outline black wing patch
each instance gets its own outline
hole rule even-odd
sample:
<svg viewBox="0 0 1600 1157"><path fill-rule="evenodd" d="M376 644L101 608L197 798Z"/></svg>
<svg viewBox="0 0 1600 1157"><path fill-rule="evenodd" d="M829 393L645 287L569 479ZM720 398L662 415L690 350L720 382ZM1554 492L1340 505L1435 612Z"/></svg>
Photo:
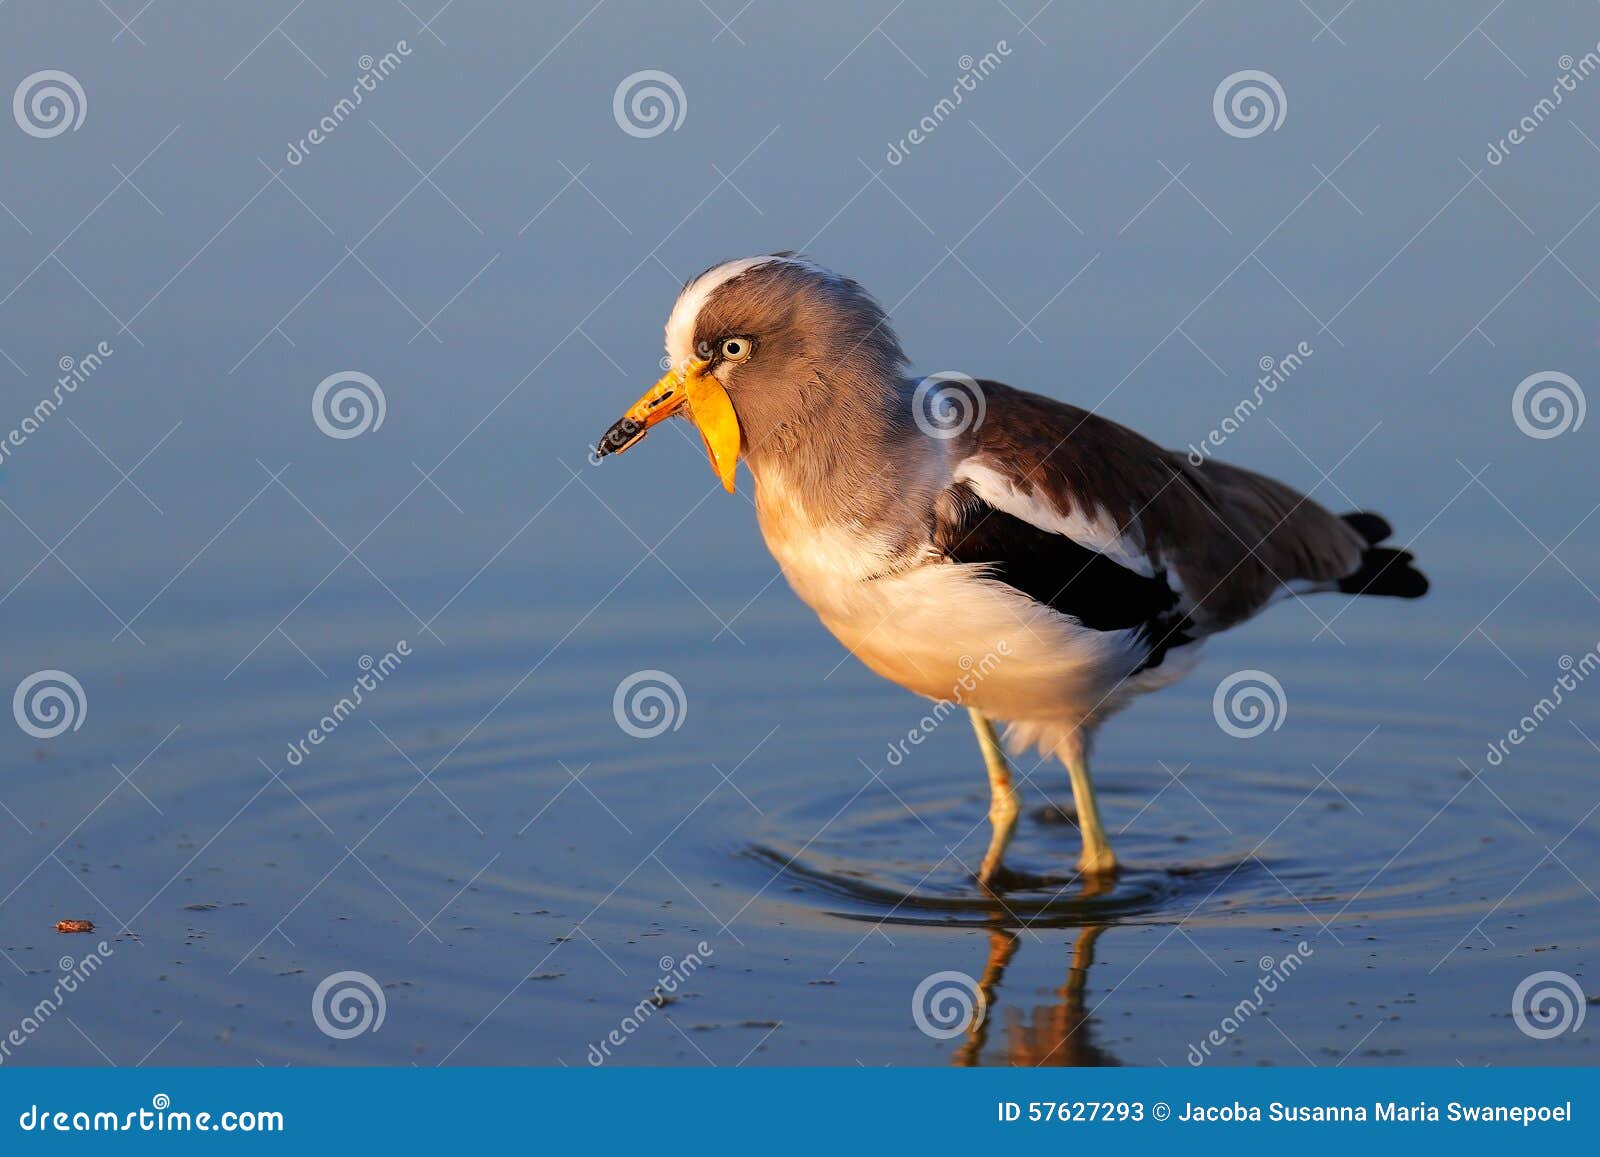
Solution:
<svg viewBox="0 0 1600 1157"><path fill-rule="evenodd" d="M948 493L953 519L941 519L935 530L934 546L953 562L985 565L993 578L1097 631L1136 630L1151 650L1138 670L1159 666L1170 648L1193 641L1188 620L1177 608L1179 596L1167 582L1164 570L1149 578L1060 533L1044 530L988 504L962 482Z"/></svg>

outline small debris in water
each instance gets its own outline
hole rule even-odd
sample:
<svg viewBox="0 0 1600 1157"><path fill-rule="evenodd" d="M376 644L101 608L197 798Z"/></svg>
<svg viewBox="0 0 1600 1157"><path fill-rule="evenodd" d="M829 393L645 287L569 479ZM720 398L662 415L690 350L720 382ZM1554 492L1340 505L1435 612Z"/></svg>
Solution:
<svg viewBox="0 0 1600 1157"><path fill-rule="evenodd" d="M81 919L64 919L58 921L55 926L56 931L63 934L82 933L91 933L96 929L92 921Z"/></svg>

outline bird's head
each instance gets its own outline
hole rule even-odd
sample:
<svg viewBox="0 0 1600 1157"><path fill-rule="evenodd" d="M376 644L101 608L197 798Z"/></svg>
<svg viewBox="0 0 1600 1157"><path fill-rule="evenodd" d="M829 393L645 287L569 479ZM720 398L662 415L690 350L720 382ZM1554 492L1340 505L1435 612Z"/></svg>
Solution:
<svg viewBox="0 0 1600 1157"><path fill-rule="evenodd" d="M739 457L793 451L797 440L837 437L855 424L867 423L889 405L905 357L881 307L856 283L789 253L725 261L686 283L666 324L667 371L605 434L596 450L599 456L627 451L656 423L681 412L700 430L714 472L731 493Z"/></svg>

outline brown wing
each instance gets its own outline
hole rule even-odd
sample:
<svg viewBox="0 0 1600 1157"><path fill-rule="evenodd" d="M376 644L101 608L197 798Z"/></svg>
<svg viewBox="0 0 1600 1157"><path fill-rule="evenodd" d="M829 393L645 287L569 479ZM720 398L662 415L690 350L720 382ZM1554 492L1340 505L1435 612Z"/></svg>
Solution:
<svg viewBox="0 0 1600 1157"><path fill-rule="evenodd" d="M1213 630L1233 624L1260 609L1287 583L1326 584L1331 587L1360 569L1367 542L1349 523L1289 487L1263 475L1211 460L1197 467L1185 455L1165 449L1125 427L1081 408L985 380L986 417L955 446L957 457L971 455L1063 513L1110 518L1173 571L1195 604L1190 617Z"/></svg>

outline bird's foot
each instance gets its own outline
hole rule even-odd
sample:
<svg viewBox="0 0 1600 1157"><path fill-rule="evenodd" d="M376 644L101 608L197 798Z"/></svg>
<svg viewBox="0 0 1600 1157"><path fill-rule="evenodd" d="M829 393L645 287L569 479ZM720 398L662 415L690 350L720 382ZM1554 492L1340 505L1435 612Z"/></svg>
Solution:
<svg viewBox="0 0 1600 1157"><path fill-rule="evenodd" d="M1049 883L1049 879L1041 875L1013 869L1000 865L980 870L977 876L977 883L980 889L988 895L998 898L1009 892L1042 887Z"/></svg>
<svg viewBox="0 0 1600 1157"><path fill-rule="evenodd" d="M1091 878L1108 879L1115 876L1119 866L1116 856L1108 845L1096 848L1085 847L1078 861L1078 870L1081 876Z"/></svg>
<svg viewBox="0 0 1600 1157"><path fill-rule="evenodd" d="M996 867L983 869L977 876L978 887L988 896L999 897L1017 886L1019 882L1016 873L1003 867Z"/></svg>

